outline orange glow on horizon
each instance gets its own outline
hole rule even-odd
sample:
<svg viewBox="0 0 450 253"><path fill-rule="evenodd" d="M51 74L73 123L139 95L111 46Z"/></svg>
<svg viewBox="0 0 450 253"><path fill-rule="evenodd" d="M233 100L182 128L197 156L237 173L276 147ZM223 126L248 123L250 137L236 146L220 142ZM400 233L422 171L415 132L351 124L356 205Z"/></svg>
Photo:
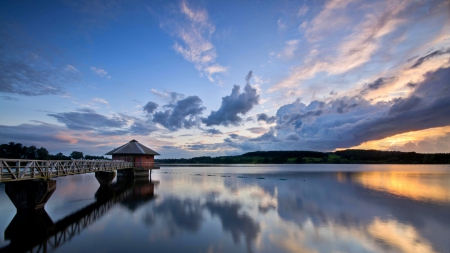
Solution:
<svg viewBox="0 0 450 253"><path fill-rule="evenodd" d="M415 143L426 140L434 140L445 135L450 134L450 126L443 127L431 128L425 130L413 131L395 135L378 140L374 140L362 143L361 145L351 147L350 149L364 149L387 150L395 150L395 147L399 147L405 144L410 142ZM348 148L339 148L335 151L344 150Z"/></svg>

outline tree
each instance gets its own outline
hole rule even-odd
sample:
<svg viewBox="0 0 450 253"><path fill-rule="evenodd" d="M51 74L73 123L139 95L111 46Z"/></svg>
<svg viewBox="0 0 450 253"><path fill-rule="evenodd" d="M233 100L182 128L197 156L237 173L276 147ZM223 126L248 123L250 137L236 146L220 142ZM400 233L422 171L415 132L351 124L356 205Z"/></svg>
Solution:
<svg viewBox="0 0 450 253"><path fill-rule="evenodd" d="M36 150L36 158L39 160L48 160L50 157L48 150L43 147L42 147Z"/></svg>
<svg viewBox="0 0 450 253"><path fill-rule="evenodd" d="M71 158L76 159L82 159L84 157L83 152L77 151L73 151L70 155Z"/></svg>
<svg viewBox="0 0 450 253"><path fill-rule="evenodd" d="M27 147L19 143L10 142L7 144L2 144L0 147L0 157L16 159L26 159L27 155Z"/></svg>
<svg viewBox="0 0 450 253"><path fill-rule="evenodd" d="M27 151L26 158L29 159L37 159L37 148L34 146L29 146L27 149Z"/></svg>

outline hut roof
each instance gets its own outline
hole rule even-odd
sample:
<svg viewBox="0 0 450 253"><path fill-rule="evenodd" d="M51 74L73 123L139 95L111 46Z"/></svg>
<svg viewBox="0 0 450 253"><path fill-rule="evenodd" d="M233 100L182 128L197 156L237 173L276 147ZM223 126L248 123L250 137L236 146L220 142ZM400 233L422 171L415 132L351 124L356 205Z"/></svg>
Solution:
<svg viewBox="0 0 450 253"><path fill-rule="evenodd" d="M160 155L160 154L149 148L141 144L137 141L133 139L129 142L105 154L106 155Z"/></svg>

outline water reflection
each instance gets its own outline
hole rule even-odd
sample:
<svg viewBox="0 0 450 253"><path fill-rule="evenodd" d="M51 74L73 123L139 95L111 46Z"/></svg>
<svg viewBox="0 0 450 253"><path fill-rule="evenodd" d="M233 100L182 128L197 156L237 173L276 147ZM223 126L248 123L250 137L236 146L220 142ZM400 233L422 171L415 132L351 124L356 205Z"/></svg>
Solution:
<svg viewBox="0 0 450 253"><path fill-rule="evenodd" d="M138 203L147 202L155 197L154 192L154 183L148 179L126 180L119 180L115 183L110 185L101 185L95 193L95 202L77 211L54 223L48 214L44 209L38 212L21 211L16 214L5 231L5 239L10 240L10 245L0 249L0 252L42 252L53 251L79 234L98 220L110 210L117 203L123 204L133 210Z"/></svg>
<svg viewBox="0 0 450 253"><path fill-rule="evenodd" d="M324 252L447 252L450 248L450 204L446 197L450 191L450 171L430 174L430 170L407 172L407 168L398 172L392 171L320 172L284 171L274 168L272 173L262 172L227 172L213 173L215 168L202 168L194 173L182 168L164 168L165 172L154 173L151 177L162 182L158 189L158 198L154 193L155 184L150 182L118 181L110 187L97 189L96 200L92 205L101 205L111 200L115 200L111 207L93 208L99 214L105 209L100 219L91 223L76 236L65 242L63 247L52 247L56 251L149 252ZM29 218L41 225L34 225L33 232L53 228L50 232L40 232L53 236L61 221L54 224L45 215ZM23 232L7 232L12 243ZM73 218L63 218L69 223L87 216L78 215ZM77 212L90 213L86 207ZM265 179L256 179L262 175Z"/></svg>
<svg viewBox="0 0 450 253"><path fill-rule="evenodd" d="M450 182L449 178L436 173L385 172L365 172L361 173L355 173L353 179L357 182L368 188L389 193L391 194L426 202L433 202L445 204L446 203L450 203L450 193L448 189Z"/></svg>

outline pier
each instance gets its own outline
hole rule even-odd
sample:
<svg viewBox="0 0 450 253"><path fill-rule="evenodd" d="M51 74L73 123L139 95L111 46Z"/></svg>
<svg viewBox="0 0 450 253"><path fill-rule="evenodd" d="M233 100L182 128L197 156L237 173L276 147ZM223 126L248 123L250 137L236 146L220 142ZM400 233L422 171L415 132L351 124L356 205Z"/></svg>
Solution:
<svg viewBox="0 0 450 253"><path fill-rule="evenodd" d="M134 179L122 178L118 178L117 182L109 185L100 185L95 195L96 201L56 222L55 223L43 208L38 212L18 212L12 220L4 233L5 239L11 240L10 245L0 248L0 252L51 252L60 247L72 239L98 220L104 215L113 207L118 204L122 205L131 210L137 205L151 201L155 198L154 189L159 182L152 181L148 178L138 178Z"/></svg>
<svg viewBox="0 0 450 253"><path fill-rule="evenodd" d="M95 173L95 176L100 185L109 185L117 175L118 178L149 178L153 169L159 169L154 162L154 155L159 155L158 153L134 140L133 140L107 153L106 155L112 155L113 160L35 160L13 159L4 159L0 158L0 183L5 183L5 192L13 203L19 212L32 210L37 211L44 208L46 203L56 189L56 180L51 179L58 177L89 173Z"/></svg>

